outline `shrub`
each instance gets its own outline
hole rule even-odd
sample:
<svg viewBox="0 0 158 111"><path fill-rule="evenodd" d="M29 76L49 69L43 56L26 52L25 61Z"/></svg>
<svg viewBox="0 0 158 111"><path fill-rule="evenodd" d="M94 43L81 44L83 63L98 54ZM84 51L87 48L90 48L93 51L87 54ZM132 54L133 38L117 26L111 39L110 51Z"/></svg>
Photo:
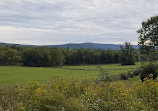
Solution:
<svg viewBox="0 0 158 111"><path fill-rule="evenodd" d="M109 72L99 67L100 73L99 78L100 76L100 80L105 82L112 81L113 78L109 75Z"/></svg>
<svg viewBox="0 0 158 111"><path fill-rule="evenodd" d="M140 72L139 70L135 70L133 73L134 76L138 76Z"/></svg>
<svg viewBox="0 0 158 111"><path fill-rule="evenodd" d="M156 69L157 71L157 65L150 62L151 63L148 63L144 65L141 66L140 75L141 80L144 81L145 78L150 78L148 79L152 78L153 80L156 79L157 75ZM151 77L148 75L153 74L153 76Z"/></svg>
<svg viewBox="0 0 158 111"><path fill-rule="evenodd" d="M128 80L128 75L126 74L121 74L120 76L120 80Z"/></svg>
<svg viewBox="0 0 158 111"><path fill-rule="evenodd" d="M39 105L40 103L39 107L40 105L39 109L42 111L60 111L64 108L65 100L66 102L64 95L62 93L55 91L54 91L50 93L46 93L48 94L40 98L40 102Z"/></svg>
<svg viewBox="0 0 158 111"><path fill-rule="evenodd" d="M135 75L133 73L129 71L128 73L128 77L131 78Z"/></svg>
<svg viewBox="0 0 158 111"><path fill-rule="evenodd" d="M66 100L65 109L67 111L85 111L86 110L82 104L79 99L75 98L69 98Z"/></svg>

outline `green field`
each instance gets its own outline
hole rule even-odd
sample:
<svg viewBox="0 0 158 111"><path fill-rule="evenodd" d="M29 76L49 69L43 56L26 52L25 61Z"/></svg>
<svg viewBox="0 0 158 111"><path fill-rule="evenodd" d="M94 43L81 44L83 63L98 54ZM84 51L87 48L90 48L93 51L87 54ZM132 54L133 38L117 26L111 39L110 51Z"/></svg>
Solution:
<svg viewBox="0 0 158 111"><path fill-rule="evenodd" d="M4 85L18 83L22 83L28 81L28 79L37 80L35 81L42 82L48 82L55 79L68 79L73 77L79 79L94 79L98 78L100 72L98 69L99 66L109 72L110 75L116 75L129 71L131 71L139 67L140 65L140 63L135 64L137 65L126 66L122 66L119 64L98 65L91 65L73 66L65 66L61 68L56 68L48 67L50 68L32 67L13 66L0 66L0 84Z"/></svg>

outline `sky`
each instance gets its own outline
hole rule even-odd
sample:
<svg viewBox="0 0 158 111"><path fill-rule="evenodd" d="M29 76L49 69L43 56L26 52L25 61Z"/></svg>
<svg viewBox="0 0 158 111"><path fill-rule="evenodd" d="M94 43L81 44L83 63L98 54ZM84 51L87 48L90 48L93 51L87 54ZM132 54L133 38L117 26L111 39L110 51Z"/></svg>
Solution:
<svg viewBox="0 0 158 111"><path fill-rule="evenodd" d="M71 43L81 43L88 42L108 44L122 44L126 42L130 42L133 44L137 44L138 40L138 36L137 31L141 26L141 22L148 19L152 16L158 15L158 0L0 0L0 42L11 43L25 44L40 45L51 45Z"/></svg>

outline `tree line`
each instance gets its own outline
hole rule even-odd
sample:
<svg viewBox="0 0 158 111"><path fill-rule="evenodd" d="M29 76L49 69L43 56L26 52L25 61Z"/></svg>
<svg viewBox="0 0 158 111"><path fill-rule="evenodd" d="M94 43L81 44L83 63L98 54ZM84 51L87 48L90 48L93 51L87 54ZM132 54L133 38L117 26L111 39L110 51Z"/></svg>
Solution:
<svg viewBox="0 0 158 111"><path fill-rule="evenodd" d="M38 67L57 66L70 65L89 64L98 64L115 63L119 63L126 58L127 58L126 52L125 54L121 53L121 51L117 51L109 49L110 50L92 49L72 49L56 48L50 47L52 48L46 47L27 47L14 46L10 47L0 47L0 65L21 65L33 67ZM125 56L126 56L125 58L121 59L121 58Z"/></svg>

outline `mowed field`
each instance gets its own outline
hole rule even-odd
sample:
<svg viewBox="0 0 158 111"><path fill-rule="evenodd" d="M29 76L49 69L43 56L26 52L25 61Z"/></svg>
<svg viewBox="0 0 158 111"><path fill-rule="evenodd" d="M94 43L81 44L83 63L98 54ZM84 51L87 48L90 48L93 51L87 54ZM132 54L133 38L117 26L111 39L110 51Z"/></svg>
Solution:
<svg viewBox="0 0 158 111"><path fill-rule="evenodd" d="M8 85L18 83L24 83L29 81L28 79L34 80L42 83L44 82L48 82L57 79L68 79L72 78L83 79L95 79L99 77L99 72L100 74L99 67L100 67L106 70L111 75L116 75L130 71L134 70L140 67L140 63L136 63L136 65L123 66L119 64L115 64L99 65L89 65L71 66L65 66L61 68L56 68L50 67L46 68L40 67L31 67L13 66L0 66L0 84L3 85Z"/></svg>

